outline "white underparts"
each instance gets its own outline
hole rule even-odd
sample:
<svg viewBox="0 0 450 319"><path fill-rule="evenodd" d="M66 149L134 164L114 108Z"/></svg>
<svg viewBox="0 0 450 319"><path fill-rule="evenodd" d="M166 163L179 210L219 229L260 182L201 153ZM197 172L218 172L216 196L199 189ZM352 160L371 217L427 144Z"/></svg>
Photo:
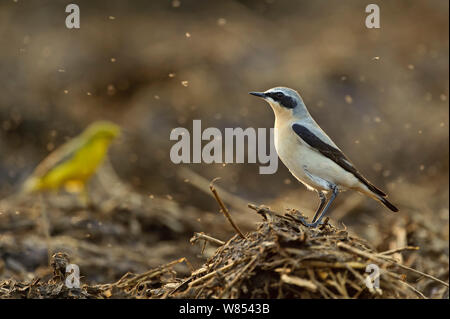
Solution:
<svg viewBox="0 0 450 319"><path fill-rule="evenodd" d="M332 183L331 183L320 177L316 176L312 174L307 170L305 166L303 166L304 171L307 176L316 184L323 188L324 189L322 190L329 191L332 189ZM307 186L307 187L313 189L311 190L316 190L315 188L308 185Z"/></svg>

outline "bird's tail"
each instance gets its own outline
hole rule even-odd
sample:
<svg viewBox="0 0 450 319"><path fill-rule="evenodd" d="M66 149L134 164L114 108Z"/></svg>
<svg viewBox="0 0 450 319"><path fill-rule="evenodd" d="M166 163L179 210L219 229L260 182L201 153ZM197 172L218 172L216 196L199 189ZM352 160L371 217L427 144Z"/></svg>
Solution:
<svg viewBox="0 0 450 319"><path fill-rule="evenodd" d="M24 194L28 194L33 192L37 190L39 187L39 179L38 179L34 177L30 177L25 181L21 187L20 192Z"/></svg>
<svg viewBox="0 0 450 319"><path fill-rule="evenodd" d="M398 212L399 210L398 208L387 199L387 195L380 191L379 192L375 192L371 189L367 187L367 190L364 190L363 193L369 196L383 204L383 205L389 209L394 212ZM383 195L379 194L382 193L383 193Z"/></svg>
<svg viewBox="0 0 450 319"><path fill-rule="evenodd" d="M388 201L386 197L379 197L378 200L384 205L392 211L394 212L398 212L400 210L397 207L390 202Z"/></svg>

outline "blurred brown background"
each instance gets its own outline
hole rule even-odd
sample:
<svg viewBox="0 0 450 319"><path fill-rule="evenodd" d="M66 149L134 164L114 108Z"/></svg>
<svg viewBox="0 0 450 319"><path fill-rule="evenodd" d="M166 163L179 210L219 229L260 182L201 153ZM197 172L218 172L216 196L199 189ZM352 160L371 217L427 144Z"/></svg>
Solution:
<svg viewBox="0 0 450 319"><path fill-rule="evenodd" d="M136 192L168 199L177 203L183 218L189 218L188 211L196 211L200 216L217 215L217 205L211 197L178 175L180 167L187 167L208 179L222 177L219 185L236 197L280 210L294 207L311 216L317 204L316 196L295 181L281 162L275 175L259 175L257 164L174 165L169 161L170 131L179 125L191 129L193 119L202 119L202 127L273 127L273 115L268 105L248 95L248 91L262 91L274 86L289 86L299 91L314 118L368 178L387 192L402 211L396 216L373 201L349 192L340 195L330 211L335 222L340 221L377 246L389 243L389 238L424 248L412 264L426 255L437 263L418 267L438 275L448 274L449 171L448 166L449 85L448 2L439 0L378 2L381 10L381 29L367 29L365 8L371 1L221 1L97 1L77 0L81 13L81 28L70 30L65 27L65 6L72 1L25 1L1 0L0 5L0 172L0 198L10 196L33 169L48 153L96 119L108 119L122 125L126 135L110 149L109 157L118 176ZM248 212L248 216L237 216L246 230L251 229L259 218ZM233 234L227 223L218 215L221 232ZM205 229L200 220L193 228L216 234L213 229ZM0 229L0 238L16 234ZM187 241L189 232L177 240ZM244 206L238 215L246 215Z"/></svg>

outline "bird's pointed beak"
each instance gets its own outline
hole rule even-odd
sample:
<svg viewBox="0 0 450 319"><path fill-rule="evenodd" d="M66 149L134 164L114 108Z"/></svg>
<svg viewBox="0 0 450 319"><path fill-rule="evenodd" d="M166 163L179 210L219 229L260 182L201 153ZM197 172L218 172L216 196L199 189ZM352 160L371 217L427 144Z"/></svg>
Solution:
<svg viewBox="0 0 450 319"><path fill-rule="evenodd" d="M266 98L266 94L263 92L249 92L250 95L253 95L264 99Z"/></svg>

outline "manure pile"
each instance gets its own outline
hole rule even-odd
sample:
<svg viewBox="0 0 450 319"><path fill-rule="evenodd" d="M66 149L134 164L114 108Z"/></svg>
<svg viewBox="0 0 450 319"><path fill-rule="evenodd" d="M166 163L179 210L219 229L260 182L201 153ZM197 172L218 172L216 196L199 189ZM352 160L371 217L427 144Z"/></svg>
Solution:
<svg viewBox="0 0 450 319"><path fill-rule="evenodd" d="M57 253L52 256L53 277L46 281L35 279L27 283L8 280L0 282L0 298L402 298L424 298L425 296L406 280L409 271L448 286L448 284L436 278L400 264L392 255L401 251L401 249L383 252L377 252L364 240L349 235L346 229L338 229L326 222L315 230L305 227L299 221L300 213L294 210L282 216L265 207L249 206L263 217L256 231L247 233L243 239L238 233L225 243L202 233L197 233L191 241L204 241L204 245L209 244L219 245L214 254L200 268L193 270L189 277L180 278L173 267L183 262L192 267L185 257L140 274L126 273L118 282L96 285L82 284L80 288L68 288L66 284L67 274L63 271L71 259L66 253ZM406 247L402 249L417 249L414 247ZM377 271L379 274L377 286L376 275Z"/></svg>

